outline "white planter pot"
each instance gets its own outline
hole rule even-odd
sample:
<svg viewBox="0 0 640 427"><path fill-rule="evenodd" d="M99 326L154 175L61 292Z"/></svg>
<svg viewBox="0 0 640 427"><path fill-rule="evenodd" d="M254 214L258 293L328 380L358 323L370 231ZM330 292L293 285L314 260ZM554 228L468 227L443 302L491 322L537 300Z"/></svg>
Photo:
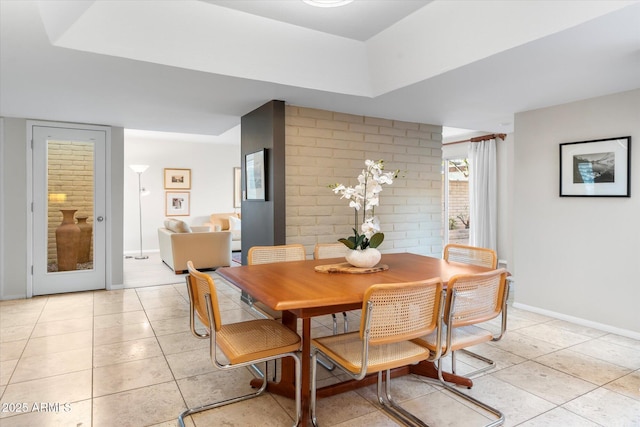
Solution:
<svg viewBox="0 0 640 427"><path fill-rule="evenodd" d="M349 251L345 257L346 261L353 266L363 268L368 268L376 266L381 259L381 255L379 251L375 248L369 248L362 250L357 250L359 249Z"/></svg>

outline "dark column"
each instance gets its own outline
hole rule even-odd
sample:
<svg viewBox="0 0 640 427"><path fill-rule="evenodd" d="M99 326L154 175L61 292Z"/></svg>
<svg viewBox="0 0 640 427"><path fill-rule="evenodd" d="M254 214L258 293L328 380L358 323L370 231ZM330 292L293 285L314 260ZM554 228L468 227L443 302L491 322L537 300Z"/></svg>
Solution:
<svg viewBox="0 0 640 427"><path fill-rule="evenodd" d="M248 251L250 247L260 245L278 245L286 243L285 216L285 106L283 101L273 100L245 115L241 119L242 192L243 196L242 205L242 264L246 265ZM246 200L246 155L265 149L265 200Z"/></svg>

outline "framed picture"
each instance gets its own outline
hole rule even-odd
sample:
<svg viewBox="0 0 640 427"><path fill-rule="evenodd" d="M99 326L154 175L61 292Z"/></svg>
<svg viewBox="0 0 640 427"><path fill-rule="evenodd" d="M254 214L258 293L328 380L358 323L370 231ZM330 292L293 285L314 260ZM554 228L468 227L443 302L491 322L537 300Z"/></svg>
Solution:
<svg viewBox="0 0 640 427"><path fill-rule="evenodd" d="M266 200L265 193L266 184L265 181L265 149L249 154L245 156L246 192L246 200Z"/></svg>
<svg viewBox="0 0 640 427"><path fill-rule="evenodd" d="M630 162L631 136L560 144L560 197L630 197L630 180L631 166Z"/></svg>
<svg viewBox="0 0 640 427"><path fill-rule="evenodd" d="M164 189L191 189L191 169L180 169L164 168Z"/></svg>
<svg viewBox="0 0 640 427"><path fill-rule="evenodd" d="M233 199L234 208L241 208L241 167L235 167L234 170L234 201Z"/></svg>
<svg viewBox="0 0 640 427"><path fill-rule="evenodd" d="M186 216L190 215L190 192L172 192L166 191L166 199L165 206L166 216Z"/></svg>

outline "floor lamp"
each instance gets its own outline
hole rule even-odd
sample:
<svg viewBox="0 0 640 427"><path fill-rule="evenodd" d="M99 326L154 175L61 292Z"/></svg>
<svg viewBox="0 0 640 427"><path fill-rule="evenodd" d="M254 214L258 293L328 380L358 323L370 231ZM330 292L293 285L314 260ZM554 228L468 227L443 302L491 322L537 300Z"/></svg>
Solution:
<svg viewBox="0 0 640 427"><path fill-rule="evenodd" d="M148 259L148 256L143 255L142 250L142 202L141 204L142 197L150 193L144 189L141 184L141 177L142 173L146 171L149 165L128 165L132 170L138 174L138 188L139 210L139 228L140 250L140 254L133 258L140 260L144 259Z"/></svg>

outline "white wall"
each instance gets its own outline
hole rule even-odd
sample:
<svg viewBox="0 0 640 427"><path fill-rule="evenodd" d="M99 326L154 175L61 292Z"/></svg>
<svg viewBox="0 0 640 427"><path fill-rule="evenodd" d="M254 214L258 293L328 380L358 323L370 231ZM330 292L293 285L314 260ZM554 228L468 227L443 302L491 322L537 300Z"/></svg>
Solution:
<svg viewBox="0 0 640 427"><path fill-rule="evenodd" d="M142 186L151 193L142 199L143 252L158 251L157 228L162 227L165 219L165 192L163 178L165 168L178 168L191 169L191 183L190 196L190 215L185 217L174 217L183 220L192 225L200 225L207 222L211 213L234 212L233 203L233 167L240 167L240 143L231 144L159 140L159 139L125 137L124 170L124 254L133 254L140 251L138 192L137 174L127 166L131 164L146 164L150 166L142 175Z"/></svg>
<svg viewBox="0 0 640 427"><path fill-rule="evenodd" d="M27 227L27 133L26 120L19 118L3 118L3 162L0 168L0 172L3 176L3 185L0 189L0 196L3 200L3 211L2 218L3 238L1 243L3 247L3 263L4 267L0 273L0 299L9 299L22 298L26 297L27 269L27 252L28 248Z"/></svg>
<svg viewBox="0 0 640 427"><path fill-rule="evenodd" d="M640 150L637 146L640 142L640 90L626 92L517 114L515 120L514 253L515 263L512 270L516 280L515 302L519 305L629 336L640 338L640 226ZM559 144L630 135L636 147L631 150L631 198L559 198Z"/></svg>
<svg viewBox="0 0 640 427"><path fill-rule="evenodd" d="M507 134L505 140L498 140L496 153L497 155L497 201L498 205L497 246L497 251L498 259L502 261L506 261L508 270L513 271L514 256L513 239L514 201L514 134Z"/></svg>
<svg viewBox="0 0 640 427"><path fill-rule="evenodd" d="M0 300L9 299L25 298L27 294L27 283L28 275L27 256L31 243L31 236L28 232L28 207L31 201L26 198L30 192L28 188L30 181L27 164L31 157L28 151L27 132L27 118L3 118L1 144L2 156L0 166L1 183L0 194L2 213L0 217L0 227L2 231L2 247L0 264L5 268L0 269ZM111 255L107 257L107 287L122 284L123 270L121 233L122 227L122 202L120 188L122 188L122 162L123 128L111 127L111 144L107 164L111 166L107 173L107 191L112 191L107 196L109 210L106 215L111 221L112 235L107 237L107 251Z"/></svg>

